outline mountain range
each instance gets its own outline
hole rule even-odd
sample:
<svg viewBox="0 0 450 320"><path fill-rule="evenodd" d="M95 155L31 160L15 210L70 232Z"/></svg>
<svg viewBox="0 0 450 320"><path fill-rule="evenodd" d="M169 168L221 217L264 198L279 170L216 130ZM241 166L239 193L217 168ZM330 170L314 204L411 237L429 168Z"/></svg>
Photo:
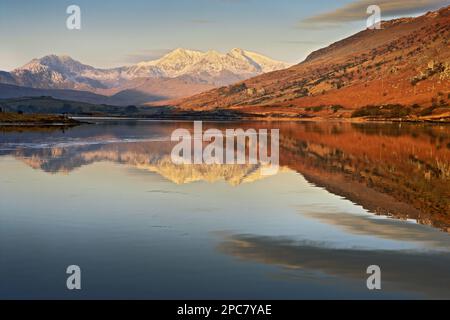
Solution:
<svg viewBox="0 0 450 320"><path fill-rule="evenodd" d="M268 73L231 85L211 90L173 103L179 107L188 110L207 110L223 108L267 116L318 117L346 117L359 116L401 117L444 116L450 119L450 6L414 18L402 18L383 22L380 30L367 29L310 54L305 61L286 69Z"/></svg>
<svg viewBox="0 0 450 320"><path fill-rule="evenodd" d="M111 69L99 69L81 63L67 56L50 55L39 59L34 59L25 65L10 72L0 72L0 98L47 95L57 98L97 104L167 106L172 110L187 112L197 111L223 110L265 118L331 118L374 117L379 119L406 118L413 120L450 120L450 5L439 10L427 13L421 16L383 21L380 29L367 29L312 53L301 63L291 66L252 52L236 49L224 54L213 51L203 52L184 49L176 49L159 59Z"/></svg>
<svg viewBox="0 0 450 320"><path fill-rule="evenodd" d="M267 72L286 68L288 64L276 61L256 53L236 48L225 54L214 51L203 52L179 48L170 52L159 59L137 63L138 64L108 69L98 69L75 60L68 56L49 55L38 59L34 59L23 66L8 72L0 71L0 83L16 86L38 89L58 89L84 91L106 96L113 97L110 101L141 103L156 100L189 96L215 87L229 84Z"/></svg>

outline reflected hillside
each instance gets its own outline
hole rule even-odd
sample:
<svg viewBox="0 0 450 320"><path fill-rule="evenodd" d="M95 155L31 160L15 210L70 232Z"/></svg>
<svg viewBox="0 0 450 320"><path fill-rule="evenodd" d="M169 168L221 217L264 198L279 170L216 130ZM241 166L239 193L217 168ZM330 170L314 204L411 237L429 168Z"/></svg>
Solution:
<svg viewBox="0 0 450 320"><path fill-rule="evenodd" d="M285 130L280 139L283 150L280 163L300 172L311 182L324 187L331 192L341 195L377 213L391 215L402 219L410 218L417 219L420 223L432 225L450 232L450 126L433 126L373 124L325 124L309 123Z"/></svg>
<svg viewBox="0 0 450 320"><path fill-rule="evenodd" d="M322 123L274 122L270 123L205 123L203 129L216 128L223 130L230 128L264 128L271 127L280 129L280 164L282 168L294 170L302 175L310 182L361 205L374 213L393 216L402 219L415 219L422 224L431 225L450 232L450 127L433 125ZM96 162L107 161L126 165L158 174L177 184L199 181L214 182L224 180L234 186L263 178L260 165L176 165L171 162L170 154L174 144L169 141L171 132L180 127L192 130L192 123L148 123L125 122L118 124L112 123L78 127L64 132L57 132L49 136L42 133L3 133L0 142L0 155L12 155L34 168L53 173L69 173L73 170Z"/></svg>

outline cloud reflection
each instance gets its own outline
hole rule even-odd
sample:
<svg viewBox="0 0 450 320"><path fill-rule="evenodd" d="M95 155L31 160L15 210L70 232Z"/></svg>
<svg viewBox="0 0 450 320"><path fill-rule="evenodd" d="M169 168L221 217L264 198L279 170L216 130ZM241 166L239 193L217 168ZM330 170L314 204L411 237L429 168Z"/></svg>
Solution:
<svg viewBox="0 0 450 320"><path fill-rule="evenodd" d="M431 298L450 299L450 274L448 270L450 263L450 254L446 253L411 251L367 250L356 248L333 248L324 243L305 241L298 242L288 238L273 237L244 234L235 234L233 235L223 235L223 240L217 248L219 252L241 259L271 265L275 265L291 269L301 269L307 272L314 271L341 278L357 280L361 280L361 288L365 288L367 279L366 268L370 265L376 264L380 266L382 271L382 290L395 291L400 290L418 294Z"/></svg>
<svg viewBox="0 0 450 320"><path fill-rule="evenodd" d="M438 248L442 250L449 251L450 235L429 227L412 223L406 223L400 220L375 218L371 216L356 215L337 211L328 213L320 212L310 212L302 213L304 216L318 220L322 222L336 227L348 233L359 235L368 235L390 240L416 242L423 243L434 248Z"/></svg>

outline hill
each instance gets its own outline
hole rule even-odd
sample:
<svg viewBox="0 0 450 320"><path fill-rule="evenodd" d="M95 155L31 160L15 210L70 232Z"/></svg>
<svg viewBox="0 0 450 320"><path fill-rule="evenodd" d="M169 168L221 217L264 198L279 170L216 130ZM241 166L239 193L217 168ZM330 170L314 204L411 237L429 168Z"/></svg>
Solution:
<svg viewBox="0 0 450 320"><path fill-rule="evenodd" d="M264 74L232 85L219 88L178 101L176 105L182 109L193 110L205 110L219 108L233 109L270 116L276 116L341 118L360 117L383 118L412 118L417 119L435 117L450 118L449 98L450 78L450 6L435 12L431 12L416 18L405 18L384 22L380 30L365 30L313 53L303 62L284 70Z"/></svg>
<svg viewBox="0 0 450 320"><path fill-rule="evenodd" d="M97 94L92 92L66 89L48 89L24 87L22 86L0 83L0 99L5 99L27 97L33 97L50 96L57 99L69 100L93 104L106 104L119 106L136 105L151 101L161 100L161 97L151 95L151 94L140 91L134 92L131 95L129 91L124 91L116 93L111 93L111 95L105 95Z"/></svg>
<svg viewBox="0 0 450 320"><path fill-rule="evenodd" d="M39 116L39 114L55 114L88 115L127 115L138 110L135 106L132 111L129 107L114 106L103 104L94 104L76 101L56 99L49 96L41 96L39 97L26 97L6 99L0 99L0 108L3 113L22 113L25 115L29 114L30 115Z"/></svg>

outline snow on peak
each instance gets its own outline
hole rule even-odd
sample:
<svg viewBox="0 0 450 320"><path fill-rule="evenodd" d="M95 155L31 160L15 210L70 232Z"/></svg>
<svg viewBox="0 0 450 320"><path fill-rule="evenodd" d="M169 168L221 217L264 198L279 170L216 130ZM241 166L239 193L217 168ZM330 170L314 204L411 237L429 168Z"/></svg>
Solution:
<svg viewBox="0 0 450 320"><path fill-rule="evenodd" d="M48 55L38 59L34 59L22 67L16 69L11 73L18 78L20 83L35 87L70 87L79 88L80 86L100 88L117 86L124 81L140 78L167 78L188 77L194 81L219 85L228 84L267 72L289 67L283 62L276 61L262 55L241 49L235 48L224 54L214 50L210 50L206 52L181 48L178 48L155 60L141 62L131 66L122 67L111 69L98 69L75 60L67 55Z"/></svg>
<svg viewBox="0 0 450 320"><path fill-rule="evenodd" d="M273 60L262 55L236 48L225 54L212 50L205 52L180 48L177 48L159 59L140 63L134 66L129 67L127 73L129 77L139 77L158 74L162 77L172 78L182 76L194 76L203 75L203 77L216 77L223 73L231 73L238 76L251 76L288 67L285 63Z"/></svg>

